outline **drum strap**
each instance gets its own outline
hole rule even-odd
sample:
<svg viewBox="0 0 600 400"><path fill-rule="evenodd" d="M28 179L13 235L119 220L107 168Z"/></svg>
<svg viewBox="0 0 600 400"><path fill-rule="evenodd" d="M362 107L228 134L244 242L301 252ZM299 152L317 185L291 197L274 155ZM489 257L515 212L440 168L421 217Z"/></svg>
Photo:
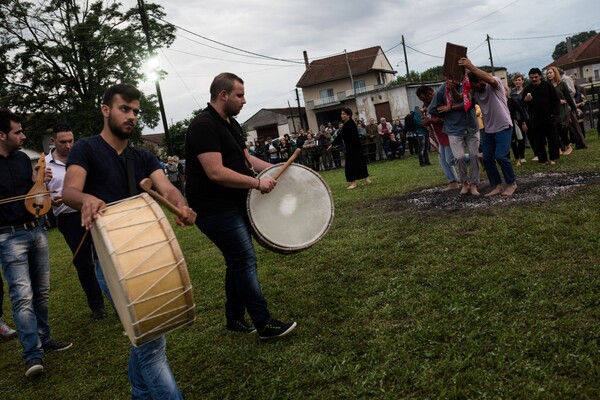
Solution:
<svg viewBox="0 0 600 400"><path fill-rule="evenodd" d="M137 185L135 179L135 160L134 155L128 145L124 151L126 159L127 173L128 179L129 193L131 197L137 195Z"/></svg>

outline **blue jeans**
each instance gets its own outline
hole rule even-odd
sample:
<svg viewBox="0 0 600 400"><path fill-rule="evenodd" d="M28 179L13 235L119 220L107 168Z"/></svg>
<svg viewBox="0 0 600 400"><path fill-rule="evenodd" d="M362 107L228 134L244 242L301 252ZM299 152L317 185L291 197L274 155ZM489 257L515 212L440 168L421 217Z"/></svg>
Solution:
<svg viewBox="0 0 600 400"><path fill-rule="evenodd" d="M512 126L495 133L482 132L482 139L483 163L490 183L490 187L493 188L502 183L500 175L496 166L496 161L501 169L504 177L505 183L509 185L515 182L516 178L514 172L509 156L512 136Z"/></svg>
<svg viewBox="0 0 600 400"><path fill-rule="evenodd" d="M439 153L438 158L442 169L449 183L458 181L458 177L456 171L454 167L456 161L449 146L439 145Z"/></svg>
<svg viewBox="0 0 600 400"><path fill-rule="evenodd" d="M8 285L12 307L13 318L23 350L23 359L27 362L36 358L43 358L42 344L50 340L50 332L48 320L48 306L50 283L48 241L45 229L39 226L32 230L25 230L0 234L0 261L5 279Z"/></svg>
<svg viewBox="0 0 600 400"><path fill-rule="evenodd" d="M271 318L258 280L256 258L254 247L245 214L239 211L229 211L224 213L205 217L198 217L196 223L202 232L217 246L224 256L226 264L226 278L225 283L226 299L226 319L231 320L243 319L246 309L256 329L262 329Z"/></svg>
<svg viewBox="0 0 600 400"><path fill-rule="evenodd" d="M163 335L156 339L138 346L131 346L128 370L128 376L132 391L131 400L146 400L151 398L155 400L176 400L183 399L175 379L168 362L166 354L166 337ZM96 276L99 284L102 290L112 304L112 299L103 273L99 261L96 261Z"/></svg>

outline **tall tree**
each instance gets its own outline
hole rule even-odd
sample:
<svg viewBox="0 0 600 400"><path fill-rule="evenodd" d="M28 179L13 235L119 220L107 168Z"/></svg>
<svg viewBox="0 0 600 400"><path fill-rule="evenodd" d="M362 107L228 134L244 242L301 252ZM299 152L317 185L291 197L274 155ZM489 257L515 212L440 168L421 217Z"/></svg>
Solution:
<svg viewBox="0 0 600 400"><path fill-rule="evenodd" d="M137 84L144 78L140 68L149 56L138 8L121 11L121 4L114 0L60 0L31 2L15 0L1 0L0 8L0 108L10 108L27 115L28 135L34 146L39 147L43 133L57 121L69 122L76 135L87 136L98 133L102 126L102 119L99 109L103 92L110 85L119 82ZM152 44L153 48L167 47L173 42L175 29L172 25L160 23L156 18L162 19L164 14L160 5L146 4L145 8L149 18ZM156 126L159 116L155 96L143 96L137 138L145 125Z"/></svg>
<svg viewBox="0 0 600 400"><path fill-rule="evenodd" d="M187 129L193 119L203 111L203 109L199 109L193 111L190 117L183 120L177 122L171 126L169 130L171 134L172 145L173 149L173 154L163 154L163 156L173 155L177 155L181 158L185 158L185 137L187 133ZM166 151L167 147L163 137L163 147Z"/></svg>
<svg viewBox="0 0 600 400"><path fill-rule="evenodd" d="M571 37L572 45L574 49L589 39L597 34L596 31L591 31L587 32L582 32ZM566 54L567 54L567 46L566 40L557 44L554 51L552 55L553 60L556 60Z"/></svg>

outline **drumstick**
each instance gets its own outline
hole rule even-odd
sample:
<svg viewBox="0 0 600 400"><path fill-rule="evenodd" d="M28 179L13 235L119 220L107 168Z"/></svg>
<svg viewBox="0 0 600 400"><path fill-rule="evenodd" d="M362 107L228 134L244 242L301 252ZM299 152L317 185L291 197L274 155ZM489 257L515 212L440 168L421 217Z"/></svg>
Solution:
<svg viewBox="0 0 600 400"><path fill-rule="evenodd" d="M294 161L299 155L303 149L299 148L297 149L296 149L292 155L286 162L279 170L275 175L273 178L274 180L278 180L279 178L283 173Z"/></svg>
<svg viewBox="0 0 600 400"><path fill-rule="evenodd" d="M172 203L157 192L152 189L152 181L148 178L144 178L139 184L139 186L170 211L177 216L180 217L182 216L182 211L180 210Z"/></svg>

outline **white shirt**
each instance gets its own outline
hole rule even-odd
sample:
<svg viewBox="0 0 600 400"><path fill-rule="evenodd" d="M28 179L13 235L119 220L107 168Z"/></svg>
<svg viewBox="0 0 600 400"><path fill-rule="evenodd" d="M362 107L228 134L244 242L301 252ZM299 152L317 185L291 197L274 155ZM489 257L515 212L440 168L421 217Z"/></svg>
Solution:
<svg viewBox="0 0 600 400"><path fill-rule="evenodd" d="M48 191L57 191L57 193L52 193L50 197L62 197L62 192L66 170L66 165L61 161L54 158L54 149L51 149L49 153L45 158L46 164L52 171L52 179L46 185ZM69 213L76 212L76 210L64 204L59 205L61 206L55 207L53 205L53 212L55 216L57 216L62 213Z"/></svg>

